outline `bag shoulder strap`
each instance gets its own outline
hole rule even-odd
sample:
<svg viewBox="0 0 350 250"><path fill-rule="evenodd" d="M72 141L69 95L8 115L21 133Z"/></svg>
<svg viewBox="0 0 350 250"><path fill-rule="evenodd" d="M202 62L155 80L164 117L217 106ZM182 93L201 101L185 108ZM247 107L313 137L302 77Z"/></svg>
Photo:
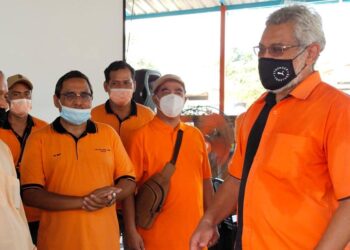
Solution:
<svg viewBox="0 0 350 250"><path fill-rule="evenodd" d="M182 130L178 130L177 136L176 140L172 157L171 161L164 166L161 172L162 175L165 180L169 181L170 178L173 174L175 170L175 166L179 152L180 148L182 142L183 132Z"/></svg>
<svg viewBox="0 0 350 250"><path fill-rule="evenodd" d="M177 160L178 156L182 141L183 135L183 130L179 129L177 135L176 141L173 153L172 158L170 162L171 163L174 165L175 165Z"/></svg>

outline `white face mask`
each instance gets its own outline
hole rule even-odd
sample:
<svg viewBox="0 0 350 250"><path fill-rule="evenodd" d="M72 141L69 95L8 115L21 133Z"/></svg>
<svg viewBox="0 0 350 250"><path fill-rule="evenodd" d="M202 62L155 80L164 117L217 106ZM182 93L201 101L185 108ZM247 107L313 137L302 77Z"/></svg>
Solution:
<svg viewBox="0 0 350 250"><path fill-rule="evenodd" d="M131 98L132 100L133 89L119 88L111 88L110 91L109 96L112 102L118 105L123 106L130 102Z"/></svg>
<svg viewBox="0 0 350 250"><path fill-rule="evenodd" d="M17 115L21 117L27 115L32 108L32 101L29 99L15 99L10 101L10 108L11 112L12 112Z"/></svg>
<svg viewBox="0 0 350 250"><path fill-rule="evenodd" d="M165 115L172 118L176 117L181 114L181 112L184 106L185 101L184 98L179 96L180 95L172 94L168 94L170 95L163 96L160 100L160 109L164 115Z"/></svg>

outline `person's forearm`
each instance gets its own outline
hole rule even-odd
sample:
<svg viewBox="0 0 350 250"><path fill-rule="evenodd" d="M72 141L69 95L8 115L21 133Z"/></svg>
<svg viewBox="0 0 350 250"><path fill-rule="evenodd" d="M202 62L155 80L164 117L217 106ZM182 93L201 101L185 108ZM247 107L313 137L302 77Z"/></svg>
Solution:
<svg viewBox="0 0 350 250"><path fill-rule="evenodd" d="M128 233L136 231L135 214L135 206L134 195L130 195L122 201L122 209L124 224L126 232Z"/></svg>
<svg viewBox="0 0 350 250"><path fill-rule="evenodd" d="M203 200L204 210L205 212L213 201L214 195L213 185L211 179L207 179L203 181Z"/></svg>
<svg viewBox="0 0 350 250"><path fill-rule="evenodd" d="M115 187L121 189L121 191L117 196L117 200L115 201L121 201L125 199L127 197L131 195L135 192L136 183L132 180L126 178L124 179L120 179Z"/></svg>
<svg viewBox="0 0 350 250"><path fill-rule="evenodd" d="M219 188L217 192L214 197L212 204L208 208L205 213L202 219L208 222L213 225L217 225L228 216L233 213L236 207L237 203L239 189L240 181L232 176L228 176L223 184Z"/></svg>
<svg viewBox="0 0 350 250"><path fill-rule="evenodd" d="M26 205L39 208L41 209L54 211L67 210L81 209L83 204L83 197L68 196L52 193L47 191L43 189L28 189L23 191L23 201Z"/></svg>
<svg viewBox="0 0 350 250"><path fill-rule="evenodd" d="M318 245L315 249L318 250L326 250L330 249L335 250L343 250L348 242L350 241L350 198L339 202L339 206L335 212L325 232Z"/></svg>

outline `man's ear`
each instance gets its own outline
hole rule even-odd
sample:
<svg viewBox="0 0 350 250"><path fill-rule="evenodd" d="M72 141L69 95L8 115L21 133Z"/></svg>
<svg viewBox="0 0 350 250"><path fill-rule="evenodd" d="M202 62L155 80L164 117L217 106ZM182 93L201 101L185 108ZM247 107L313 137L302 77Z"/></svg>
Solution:
<svg viewBox="0 0 350 250"><path fill-rule="evenodd" d="M9 94L8 91L5 95L5 99L9 105L10 103Z"/></svg>
<svg viewBox="0 0 350 250"><path fill-rule="evenodd" d="M55 95L53 95L53 100L55 107L59 109L60 110L61 109L61 105L57 96Z"/></svg>
<svg viewBox="0 0 350 250"><path fill-rule="evenodd" d="M308 55L306 59L306 63L309 65L314 65L319 56L320 52L320 45L317 43L311 43L313 44L309 45L307 49Z"/></svg>
<svg viewBox="0 0 350 250"><path fill-rule="evenodd" d="M109 87L107 82L104 82L103 84L105 92L108 92L109 91Z"/></svg>
<svg viewBox="0 0 350 250"><path fill-rule="evenodd" d="M157 95L156 94L152 94L152 99L153 103L157 106L159 106L159 99Z"/></svg>
<svg viewBox="0 0 350 250"><path fill-rule="evenodd" d="M132 81L133 89L133 94L136 90L136 80L133 79Z"/></svg>

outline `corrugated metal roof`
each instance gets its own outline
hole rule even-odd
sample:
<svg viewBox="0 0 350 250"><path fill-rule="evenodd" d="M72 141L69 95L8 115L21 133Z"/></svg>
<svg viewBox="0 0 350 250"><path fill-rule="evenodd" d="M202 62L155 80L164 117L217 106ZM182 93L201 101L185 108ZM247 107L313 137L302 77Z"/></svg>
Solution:
<svg viewBox="0 0 350 250"><path fill-rule="evenodd" d="M278 5L282 5L286 3L299 2L306 2L325 3L343 1L348 1L346 0L126 0L126 19L134 19L155 17L175 15L199 13L214 11L219 11L221 5L226 5L227 10L236 9L247 8L262 7Z"/></svg>

